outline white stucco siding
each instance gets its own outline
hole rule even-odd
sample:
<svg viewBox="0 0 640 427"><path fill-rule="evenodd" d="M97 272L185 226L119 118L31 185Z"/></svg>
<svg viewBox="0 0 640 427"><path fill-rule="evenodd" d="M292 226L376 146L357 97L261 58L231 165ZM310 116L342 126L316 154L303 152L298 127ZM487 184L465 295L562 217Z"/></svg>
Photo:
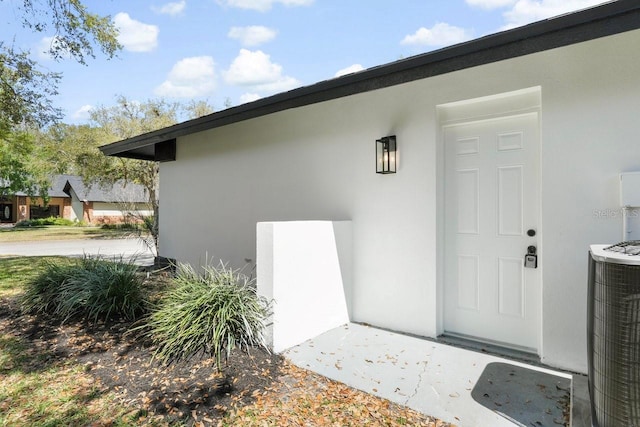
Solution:
<svg viewBox="0 0 640 427"><path fill-rule="evenodd" d="M600 40L569 50L563 55L556 51L550 59L553 69L560 66L570 68L572 77L543 89L542 158L542 173L544 237L543 272L544 300L544 358L554 365L586 371L586 344L587 252L589 243L614 243L622 240L622 224L619 200L619 172L640 170L640 144L637 137L637 121L640 114L640 61L637 55L637 47L640 40L637 32L612 38L611 43Z"/></svg>
<svg viewBox="0 0 640 427"><path fill-rule="evenodd" d="M352 220L353 241L353 320L430 337L440 333L441 296L438 281L439 229L438 189L442 182L442 153L437 112L438 105L540 86L541 95L541 168L542 222L538 242L543 283L542 360L548 364L579 371L586 371L586 345L587 249L589 244L620 241L621 218L603 218L595 214L599 209L618 209L617 176L622 171L640 170L640 146L637 141L637 119L640 115L640 63L637 54L640 31L619 35L300 108L289 110L180 138L177 145L177 161L161 164L161 255L193 263L203 263L206 255L241 267L247 258L255 262L255 228L257 222L300 220ZM398 137L399 167L396 175L375 175L374 140L393 133Z"/></svg>
<svg viewBox="0 0 640 427"><path fill-rule="evenodd" d="M172 227L161 239L162 254L195 262L204 259L206 253L241 266L246 258L255 259L255 226L256 222L295 220L339 220L359 218L361 222L354 222L354 233L364 236L357 243L355 250L376 258L381 276L386 284L377 289L375 298L386 299L391 306L400 307L403 300L397 287L407 287L404 292L411 292L411 280L398 285L399 276L416 273L413 268L398 262L392 255L401 246L415 246L415 233L397 229L416 210L416 201L425 204L426 194L413 196L397 189L404 186L407 191L413 175L422 173L415 168L410 172L393 176L375 175L374 142L376 138L393 133L384 117L387 113L377 112L377 125L371 127L371 113L361 110L357 117L343 117L343 111L352 106L336 105L328 110L323 104L277 115L277 120L272 116L192 136L187 143L178 143L177 162L162 165L161 188L180 186L198 197L192 197L188 208L181 212L179 202L172 196L162 199L176 202L173 213L168 213L163 201L161 217L162 225L171 220ZM398 315L393 310L388 310L389 322ZM204 229L193 228L193 223L204 224ZM427 325L424 318L415 324ZM390 272L387 262L395 264ZM209 138L217 142L211 145ZM382 245L385 249L376 253Z"/></svg>
<svg viewBox="0 0 640 427"><path fill-rule="evenodd" d="M400 160L400 174L385 176L375 174L374 139L396 132L400 141L409 139L408 135L388 120L389 110L367 102L361 108L355 99L343 99L333 103L316 105L198 134L178 142L177 162L163 164L161 175L162 198L173 205L162 204L161 224L171 223L163 232L161 244L163 255L195 262L204 260L206 254L241 266L246 258L255 259L255 226L256 222L299 220L353 220L354 252L358 254L354 267L367 294L354 307L355 317L363 320L371 312L377 321L408 330L411 326L404 316L414 320L412 332L426 334L429 314L421 304L410 306L404 302L408 293L414 301L427 301L426 289L413 282L434 283L433 278L425 277L436 268L423 260L429 244L427 228L411 226L412 221L436 216L428 210L429 190L416 192L415 183L428 181L426 177L435 171L420 166L429 155L425 144L408 145ZM190 201L187 210L175 195L188 193ZM383 315L374 307L384 301L388 308ZM344 111L356 110L354 117L345 117ZM426 127L413 133L421 139Z"/></svg>

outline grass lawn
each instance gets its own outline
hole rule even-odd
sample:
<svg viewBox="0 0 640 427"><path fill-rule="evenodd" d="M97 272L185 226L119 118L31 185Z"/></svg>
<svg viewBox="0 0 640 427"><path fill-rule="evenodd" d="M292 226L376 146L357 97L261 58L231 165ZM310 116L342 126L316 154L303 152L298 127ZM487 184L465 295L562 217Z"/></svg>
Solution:
<svg viewBox="0 0 640 427"><path fill-rule="evenodd" d="M103 390L96 386L92 377L84 371L82 366L69 362L50 362L47 352L33 351L20 339L4 333L0 335L0 402L0 425L7 426L76 426L99 425L132 425L142 417L136 417L130 408L119 405L114 395Z"/></svg>
<svg viewBox="0 0 640 427"><path fill-rule="evenodd" d="M27 315L20 312L18 300L26 282L38 274L45 262L72 262L62 257L33 258L0 258L0 426L242 426L413 426L444 427L448 424L288 364L281 358L256 349L248 353L233 351L223 376L209 359L195 359L166 366L152 360L153 349L148 341L131 331L132 322L112 322L92 323L70 320L63 324L45 315ZM156 289L167 282L166 277L153 276L148 286Z"/></svg>
<svg viewBox="0 0 640 427"><path fill-rule="evenodd" d="M18 257L16 258L0 258L0 300L7 297L15 295L21 291L23 283L36 275L39 269L34 268L34 263L32 259L23 257Z"/></svg>
<svg viewBox="0 0 640 427"><path fill-rule="evenodd" d="M131 232L122 230L104 229L97 227L79 227L51 226L26 228L18 227L0 228L0 243L5 242L39 241L44 240L62 240L92 238L112 238L125 237Z"/></svg>
<svg viewBox="0 0 640 427"><path fill-rule="evenodd" d="M130 408L118 404L115 395L97 387L94 380L81 365L57 356L48 347L48 340L38 337L37 330L28 331L24 334L16 334L16 325L24 320L19 314L15 300L25 282L37 274L45 258L0 258L0 426L54 426L117 425L121 426L134 425L142 419L143 414L137 414ZM61 263L69 261L65 258L51 257L47 260Z"/></svg>

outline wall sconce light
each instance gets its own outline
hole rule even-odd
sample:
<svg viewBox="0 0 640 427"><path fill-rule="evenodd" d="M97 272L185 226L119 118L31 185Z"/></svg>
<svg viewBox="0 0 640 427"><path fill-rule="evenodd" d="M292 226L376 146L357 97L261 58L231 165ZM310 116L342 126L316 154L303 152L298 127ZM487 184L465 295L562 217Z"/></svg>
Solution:
<svg viewBox="0 0 640 427"><path fill-rule="evenodd" d="M387 174L396 173L396 152L397 148L396 143L396 137L395 135L389 136L376 140L376 173Z"/></svg>

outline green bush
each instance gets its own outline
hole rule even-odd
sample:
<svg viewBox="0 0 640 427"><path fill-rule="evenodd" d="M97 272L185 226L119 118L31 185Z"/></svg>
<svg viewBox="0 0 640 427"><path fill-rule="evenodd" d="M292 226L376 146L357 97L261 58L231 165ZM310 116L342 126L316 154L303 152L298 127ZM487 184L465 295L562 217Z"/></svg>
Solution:
<svg viewBox="0 0 640 427"><path fill-rule="evenodd" d="M79 269L76 263L69 264L50 261L45 261L44 266L44 271L39 274L33 279L26 284L24 293L21 298L21 304L23 311L30 313L52 313L56 312L61 302L60 295L60 286Z"/></svg>
<svg viewBox="0 0 640 427"><path fill-rule="evenodd" d="M219 369L235 347L246 349L256 346L266 347L264 332L264 322L270 313L270 304L256 293L255 282L237 270L232 270L221 264L218 268L207 266L201 275L188 265L179 265L177 271L173 287L161 300L158 306L150 315L145 326L148 330L148 334L157 345L155 356L166 363L187 359L199 354L213 357Z"/></svg>
<svg viewBox="0 0 640 427"><path fill-rule="evenodd" d="M137 274L137 266L131 262L111 261L86 256L67 265L46 264L44 271L27 284L21 303L24 311L32 313L48 313L66 320L75 316L93 320L114 318L134 320L144 312L146 304L142 288L143 279Z"/></svg>
<svg viewBox="0 0 640 427"><path fill-rule="evenodd" d="M139 230L143 229L143 228L140 224L132 223L118 223L114 224L105 224L101 225L100 229L111 230L128 230L132 231Z"/></svg>
<svg viewBox="0 0 640 427"><path fill-rule="evenodd" d="M15 224L16 227L25 227L23 228L31 227L54 226L83 226L86 224L82 221L76 221L58 217L47 217L49 218L44 218L28 220L23 220Z"/></svg>

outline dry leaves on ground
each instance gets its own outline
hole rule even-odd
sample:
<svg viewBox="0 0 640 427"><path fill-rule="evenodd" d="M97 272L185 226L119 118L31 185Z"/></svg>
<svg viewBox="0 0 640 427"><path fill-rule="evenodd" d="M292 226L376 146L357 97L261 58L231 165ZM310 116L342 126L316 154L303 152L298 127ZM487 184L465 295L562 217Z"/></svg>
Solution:
<svg viewBox="0 0 640 427"><path fill-rule="evenodd" d="M253 393L254 403L237 409L229 416L219 423L219 427L240 425L246 426L402 426L446 427L451 425L389 401L352 388L344 384L326 378L288 363L284 362L280 370L279 379L263 391L257 390Z"/></svg>
<svg viewBox="0 0 640 427"><path fill-rule="evenodd" d="M86 406L92 419L91 425L156 425L221 426L415 426L444 427L448 424L289 364L279 356L256 350L249 353L234 350L223 377L210 360L197 360L165 366L152 360L153 348L138 335L126 332L132 327L129 323L93 324L71 321L62 325L45 316L27 316L20 314L14 301L0 300L0 326L9 339L19 344L24 356L14 354L12 361L22 366L16 371L7 366L0 370L0 378L13 371L27 373L44 370L48 366L64 366L57 379L51 378L42 383L67 385ZM25 395L12 402L0 402L0 407L30 402L31 396ZM103 405L109 401L119 401L118 409L105 410ZM23 357L27 358L24 363L18 362ZM104 402L99 396L110 398Z"/></svg>

